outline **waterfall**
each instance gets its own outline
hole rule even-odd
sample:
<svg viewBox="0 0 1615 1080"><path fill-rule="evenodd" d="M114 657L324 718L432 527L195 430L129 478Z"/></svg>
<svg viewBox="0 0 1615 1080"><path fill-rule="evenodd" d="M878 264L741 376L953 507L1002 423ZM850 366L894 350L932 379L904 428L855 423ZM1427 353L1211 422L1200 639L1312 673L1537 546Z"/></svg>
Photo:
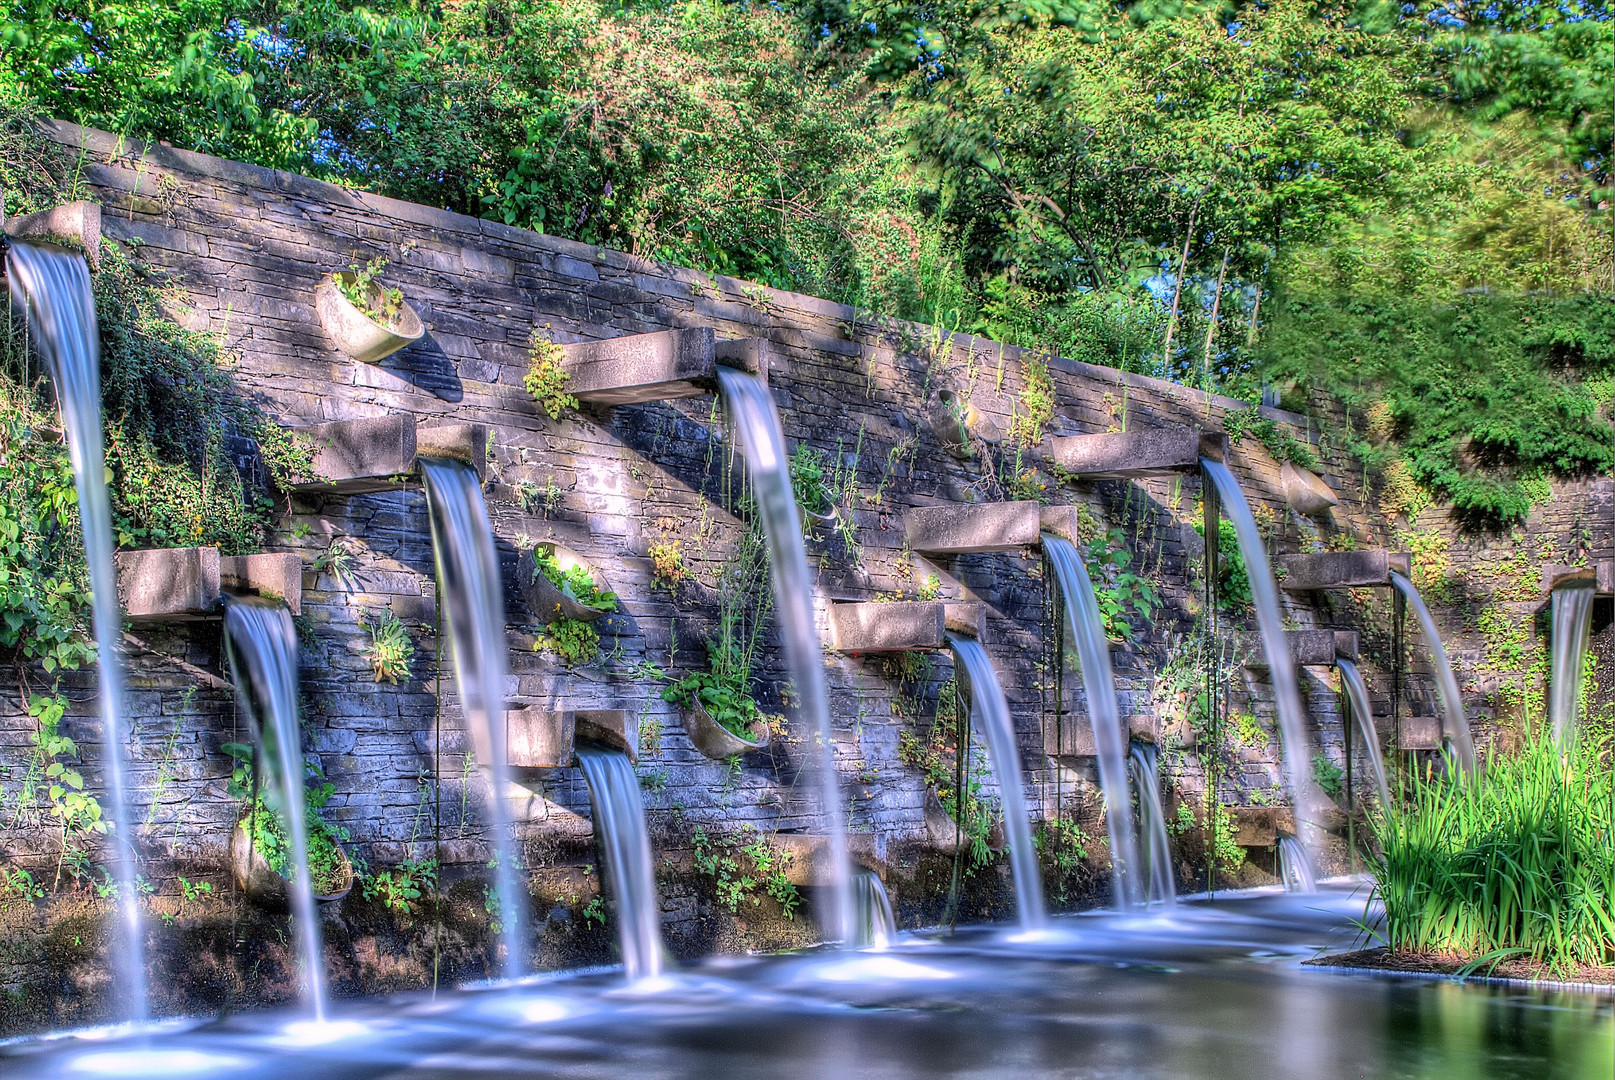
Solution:
<svg viewBox="0 0 1615 1080"><path fill-rule="evenodd" d="M121 932L111 949L116 980L132 1020L145 1020L149 1013L139 901L136 889L137 849L125 783L123 751L126 710L122 669L115 645L123 629L114 568L110 502L106 486L99 370L99 333L88 269L82 256L60 249L17 242L10 245L5 260L14 303L24 309L31 336L51 372L69 445L90 581L93 627L98 653L99 706L108 792L104 815L119 853L113 860Z"/></svg>
<svg viewBox="0 0 1615 1080"><path fill-rule="evenodd" d="M1041 880L1032 839L1020 759L1020 750L1003 690L985 650L978 641L949 634L947 639L971 689L971 719L980 723L999 788L1022 930L1039 930L1046 922Z"/></svg>
<svg viewBox="0 0 1615 1080"><path fill-rule="evenodd" d="M575 752L588 784L594 819L604 854L605 871L616 905L620 945L627 977L631 982L661 974L663 953L659 907L651 849L638 779L625 753L580 743Z"/></svg>
<svg viewBox="0 0 1615 1080"><path fill-rule="evenodd" d="M1132 744L1129 756L1129 772L1138 801L1140 829L1143 839L1149 878L1146 898L1170 907L1176 902L1175 880L1162 800L1158 766L1158 747L1142 742Z"/></svg>
<svg viewBox="0 0 1615 1080"><path fill-rule="evenodd" d="M1354 663L1344 657L1337 657L1336 661L1348 701L1353 723L1359 732L1372 773L1382 810L1388 810L1391 805L1385 765L1377 731L1373 723L1368 692L1362 676Z"/></svg>
<svg viewBox="0 0 1615 1080"><path fill-rule="evenodd" d="M1413 583L1393 570L1390 575L1392 584L1403 595L1414 612L1426 640L1436 676L1437 689L1445 712L1444 731L1458 764L1466 772L1474 772L1475 754L1469 725L1463 706L1457 681L1433 617Z"/></svg>
<svg viewBox="0 0 1615 1080"><path fill-rule="evenodd" d="M1562 741L1575 732L1583 678L1583 661L1589 648L1591 615L1595 593L1594 581L1584 579L1565 583L1555 588L1552 594L1552 625L1549 718L1555 738Z"/></svg>
<svg viewBox="0 0 1615 1080"><path fill-rule="evenodd" d="M1122 725L1111 665L1110 648L1088 569L1074 545L1058 536L1043 534L1043 550L1055 574L1063 604L1067 639L1076 646L1097 754L1112 861L1112 901L1121 909L1143 901L1137 846L1128 788L1127 735Z"/></svg>
<svg viewBox="0 0 1615 1080"><path fill-rule="evenodd" d="M768 546L776 612L798 702L798 712L811 726L817 749L818 813L829 835L830 902L820 924L826 940L851 941L854 935L846 828L839 795L821 639L815 619L813 579L808 570L799 514L791 485L782 432L774 403L765 384L754 376L719 365L717 371L724 400L745 456L751 486Z"/></svg>
<svg viewBox="0 0 1615 1080"><path fill-rule="evenodd" d="M307 831L303 762L297 700L297 644L295 630L285 604L252 597L228 599L225 614L225 640L231 674L256 747L260 774L270 780L271 806L283 816L286 827L289 866L288 885L305 971L305 994L316 1020L324 1021L326 996L321 934L307 858Z"/></svg>
<svg viewBox="0 0 1615 1080"><path fill-rule="evenodd" d="M879 877L872 871L862 870L853 875L852 889L856 912L856 943L861 946L881 950L889 946L896 934L895 919L888 895Z"/></svg>
<svg viewBox="0 0 1615 1080"><path fill-rule="evenodd" d="M1301 842L1297 857L1305 860L1313 858L1321 845L1320 813L1324 797L1311 778L1305 715L1294 660L1285 633L1276 580L1248 502L1232 472L1221 462L1202 458L1202 467L1221 501L1224 512L1233 523L1248 576L1264 650L1268 663L1280 726L1286 781L1291 795ZM1207 567L1208 575L1216 572L1214 567Z"/></svg>
<svg viewBox="0 0 1615 1080"><path fill-rule="evenodd" d="M499 922L506 954L505 974L512 979L525 973L526 891L521 885L506 799L508 784L505 717L507 653L503 591L497 554L477 472L467 464L453 460L423 457L419 461L427 491L435 561L441 599L446 608L459 694L475 750L491 788L490 804Z"/></svg>
<svg viewBox="0 0 1615 1080"><path fill-rule="evenodd" d="M1311 862L1304 847L1295 837L1284 835L1278 838L1278 853L1280 876L1286 890L1291 892L1312 893L1317 891L1316 881Z"/></svg>

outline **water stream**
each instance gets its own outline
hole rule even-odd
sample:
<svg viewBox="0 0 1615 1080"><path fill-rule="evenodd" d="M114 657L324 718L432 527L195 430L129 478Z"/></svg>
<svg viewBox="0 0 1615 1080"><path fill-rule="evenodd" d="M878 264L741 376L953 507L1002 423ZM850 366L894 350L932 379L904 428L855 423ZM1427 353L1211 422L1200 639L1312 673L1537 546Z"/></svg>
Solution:
<svg viewBox="0 0 1615 1080"><path fill-rule="evenodd" d="M1584 670L1583 662L1589 649L1591 616L1595 592L1595 581L1578 580L1559 585L1552 594L1551 670L1549 693L1549 719L1555 738L1562 741L1574 734L1577 724Z"/></svg>
<svg viewBox="0 0 1615 1080"><path fill-rule="evenodd" d="M1316 893L1317 885L1311 860L1298 838L1282 834L1277 842L1280 877L1287 891L1301 893Z"/></svg>
<svg viewBox="0 0 1615 1080"><path fill-rule="evenodd" d="M1359 734L1370 767L1382 810L1391 806L1385 765L1377 731L1373 722L1368 691L1360 671L1349 659L1337 656L1336 662L1352 715L1351 719Z"/></svg>
<svg viewBox="0 0 1615 1080"><path fill-rule="evenodd" d="M305 997L316 1020L323 1022L326 1010L325 974L321 933L307 857L307 828L303 762L297 698L298 662L296 631L284 603L243 596L227 601L224 626L228 659L240 706L251 728L260 776L268 781L269 803L285 823L288 866L288 886L304 972Z"/></svg>
<svg viewBox="0 0 1615 1080"><path fill-rule="evenodd" d="M1086 565L1073 543L1051 534L1042 535L1043 551L1054 571L1064 613L1067 640L1076 646L1098 761L1112 863L1112 899L1118 910L1132 906L1144 899L1128 782L1127 734L1122 724L1111 664L1110 645L1104 631L1102 616Z"/></svg>
<svg viewBox="0 0 1615 1080"><path fill-rule="evenodd" d="M103 812L116 853L110 860L118 889L119 932L111 952L115 978L129 1018L140 1021L149 1015L144 956L145 947L136 882L138 856L125 779L124 751L126 710L122 666L116 647L123 628L117 592L110 501L106 486L100 384L100 338L88 268L83 256L51 246L13 242L5 258L13 303L24 310L33 344L45 359L55 386L73 468L92 598L92 624L97 646L99 705L106 791Z"/></svg>
<svg viewBox="0 0 1615 1080"><path fill-rule="evenodd" d="M1233 473L1221 462L1202 458L1204 473L1214 486L1226 516L1233 523L1249 581L1263 647L1268 663L1280 728L1285 778L1291 795L1301 843L1298 857L1315 862L1322 843L1321 815L1325 797L1311 778L1306 722L1293 655L1285 635L1277 585L1261 536L1247 501Z"/></svg>
<svg viewBox="0 0 1615 1080"><path fill-rule="evenodd" d="M829 839L829 900L821 921L826 941L853 941L855 933L845 819L840 799L829 710L829 691L824 669L822 644L814 614L814 579L808 569L799 513L791 483L783 436L774 402L765 384L755 376L720 366L717 371L724 400L743 452L768 547L776 615L796 693L798 715L807 720L818 750L814 758L819 815Z"/></svg>
<svg viewBox="0 0 1615 1080"><path fill-rule="evenodd" d="M1000 795L1022 930L1037 930L1047 924L1041 878L1033 844L1018 743L1005 696L986 651L977 640L949 634L948 641L970 689L972 724L983 732Z"/></svg>
<svg viewBox="0 0 1615 1080"><path fill-rule="evenodd" d="M896 936L895 919L891 903L881 879L873 871L861 870L853 876L853 892L856 911L857 931L856 942L859 946L879 950L889 947Z"/></svg>
<svg viewBox="0 0 1615 1080"><path fill-rule="evenodd" d="M595 825L602 847L606 878L615 901L620 945L626 974L630 982L658 976L662 972L663 947L653 859L639 782L626 753L579 742L576 749L578 761L588 784Z"/></svg>
<svg viewBox="0 0 1615 1080"><path fill-rule="evenodd" d="M1137 796L1140 829L1149 877L1145 894L1148 900L1170 907L1176 903L1176 891L1170 844L1161 796L1161 785L1158 767L1159 748L1149 743L1135 742L1130 749L1128 770Z"/></svg>
<svg viewBox="0 0 1615 1080"><path fill-rule="evenodd" d="M1464 771L1472 773L1475 765L1475 753L1469 725L1456 678L1434 619L1415 586L1407 577L1393 571L1390 575L1392 584L1405 597L1421 628L1431 657L1438 692L1445 714L1444 733L1455 758Z"/></svg>
<svg viewBox="0 0 1615 1080"><path fill-rule="evenodd" d="M522 888L506 798L509 790L505 719L505 696L508 659L503 589L493 535L476 470L461 461L423 457L419 461L426 487L441 603L445 605L460 698L477 757L491 788L489 802L499 921L505 952L504 971L510 979L524 974L526 966L526 890Z"/></svg>

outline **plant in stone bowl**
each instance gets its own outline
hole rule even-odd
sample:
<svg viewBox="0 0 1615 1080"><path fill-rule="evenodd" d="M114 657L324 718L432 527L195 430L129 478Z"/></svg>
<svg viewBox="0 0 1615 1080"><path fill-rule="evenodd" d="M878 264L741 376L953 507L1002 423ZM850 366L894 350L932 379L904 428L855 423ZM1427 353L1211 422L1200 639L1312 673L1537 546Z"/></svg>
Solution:
<svg viewBox="0 0 1615 1080"><path fill-rule="evenodd" d="M383 285L378 277L388 261L378 257L362 265L354 262L348 270L332 274L316 293L316 307L322 323L338 348L359 362L375 363L424 336L424 328L417 314L405 301L400 289Z"/></svg>
<svg viewBox="0 0 1615 1080"><path fill-rule="evenodd" d="M231 840L231 860L239 888L254 900L272 906L284 906L290 898L286 886L293 870L286 820L264 790L252 783L254 748L249 744L229 743L220 748L236 761L228 791L242 802L242 814ZM346 895L354 881L354 869L341 844L350 838L346 829L326 823L320 813L335 791L316 770L311 769L304 783L304 817L307 863L313 894L317 900L334 901Z"/></svg>
<svg viewBox="0 0 1615 1080"><path fill-rule="evenodd" d="M524 582L530 606L537 617L547 622L560 618L591 621L618 610L618 598L580 556L557 544L542 542L532 548Z"/></svg>

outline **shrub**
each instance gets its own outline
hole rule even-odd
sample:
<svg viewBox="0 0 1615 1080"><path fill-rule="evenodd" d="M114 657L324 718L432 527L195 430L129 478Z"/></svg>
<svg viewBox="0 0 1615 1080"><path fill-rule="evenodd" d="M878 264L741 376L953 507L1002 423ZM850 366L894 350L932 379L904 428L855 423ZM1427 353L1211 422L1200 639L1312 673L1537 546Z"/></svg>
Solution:
<svg viewBox="0 0 1615 1080"><path fill-rule="evenodd" d="M592 662L599 655L599 635L590 622L563 617L550 624L546 634L539 641L570 667Z"/></svg>
<svg viewBox="0 0 1615 1080"><path fill-rule="evenodd" d="M1565 751L1545 729L1531 734L1520 752L1508 756L1493 750L1471 778L1450 767L1444 776L1431 770L1412 784L1405 805L1392 805L1377 826L1380 854L1374 859L1375 897L1385 905L1385 935L1391 949L1465 956L1473 960L1524 956L1558 973L1615 961L1615 849L1609 842L1615 826L1615 778L1604 758L1611 744L1606 730L1589 724L1575 746Z"/></svg>
<svg viewBox="0 0 1615 1080"><path fill-rule="evenodd" d="M562 367L562 348L535 331L529 351L530 361L529 369L524 379L524 386L540 407L553 420L558 420L564 409L577 409L579 402L564 389L571 376Z"/></svg>
<svg viewBox="0 0 1615 1080"><path fill-rule="evenodd" d="M345 298L374 321L384 326L392 327L403 310L404 302L403 294L398 288L381 286L377 279L389 261L378 256L362 266L356 263L349 266L353 273L351 280L336 277L337 286Z"/></svg>

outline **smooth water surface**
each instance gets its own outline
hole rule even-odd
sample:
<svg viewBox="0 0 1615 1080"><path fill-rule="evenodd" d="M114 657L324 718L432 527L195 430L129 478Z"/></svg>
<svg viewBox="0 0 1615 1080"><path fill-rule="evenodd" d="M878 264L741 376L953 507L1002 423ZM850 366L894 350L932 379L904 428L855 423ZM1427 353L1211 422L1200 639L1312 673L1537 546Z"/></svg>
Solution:
<svg viewBox="0 0 1615 1080"><path fill-rule="evenodd" d="M656 977L662 970L661 912L655 882L655 871L639 781L626 754L618 750L601 748L579 742L575 753L589 788L595 828L599 834L606 876L616 908L616 918L625 971L631 981Z"/></svg>
<svg viewBox="0 0 1615 1080"><path fill-rule="evenodd" d="M1606 996L1302 967L1318 951L1354 948L1364 895L1328 888L1311 896L1271 892L1182 901L1169 917L1134 913L1056 917L1042 934L1020 935L987 925L944 938L906 934L883 952L818 951L794 956L714 958L664 977L656 991L624 986L620 972L570 974L496 988L360 1002L324 1026L292 1021L284 1014L243 1015L145 1039L120 1038L31 1040L0 1049L0 1072L11 1078L294 1076L302 1080L553 1077L557 1080L713 1080L728 1077L786 1080L973 1078L1327 1080L1391 1077L1407 1080L1608 1080L1615 1068L1615 1001Z"/></svg>
<svg viewBox="0 0 1615 1080"><path fill-rule="evenodd" d="M775 405L764 382L752 375L721 366L717 370L724 401L745 457L748 475L768 548L776 616L797 700L797 712L807 723L817 746L809 761L816 781L819 815L829 839L830 882L821 927L827 941L851 941L854 933L845 814L841 803L835 763L822 643L814 614L814 579L808 568L800 518L791 483L783 435Z"/></svg>
<svg viewBox="0 0 1615 1080"><path fill-rule="evenodd" d="M988 748L991 764L998 786L1021 926L1023 930L1037 930L1047 922L1041 878L1033 843L1020 757L1020 747L1003 690L986 651L978 641L950 634L947 639L970 690L972 726L981 731Z"/></svg>
<svg viewBox="0 0 1615 1080"><path fill-rule="evenodd" d="M1118 909L1140 903L1144 899L1128 782L1127 733L1122 723L1111 663L1110 644L1105 634L1097 598L1085 564L1074 544L1046 532L1042 537L1043 551L1054 572L1064 613L1066 638L1077 653L1094 740L1105 807L1105 820L1112 858L1112 902Z"/></svg>
<svg viewBox="0 0 1615 1080"><path fill-rule="evenodd" d="M304 764L298 710L298 650L295 629L285 603L252 597L229 598L225 613L225 636L229 666L253 738L260 779L268 782L269 805L279 811L285 823L294 929L298 936L306 999L317 1021L325 1016L325 978L321 931L308 867Z"/></svg>
<svg viewBox="0 0 1615 1080"><path fill-rule="evenodd" d="M33 347L44 357L54 383L73 468L92 599L92 624L97 646L98 699L107 790L103 807L117 854L110 860L118 889L119 939L112 950L114 977L131 1019L142 1020L148 1013L143 933L137 887L138 855L125 778L124 751L126 709L123 672L117 648L123 625L117 592L110 502L106 482L100 385L100 339L88 267L82 255L47 245L12 242L5 260L14 305L24 310Z"/></svg>

